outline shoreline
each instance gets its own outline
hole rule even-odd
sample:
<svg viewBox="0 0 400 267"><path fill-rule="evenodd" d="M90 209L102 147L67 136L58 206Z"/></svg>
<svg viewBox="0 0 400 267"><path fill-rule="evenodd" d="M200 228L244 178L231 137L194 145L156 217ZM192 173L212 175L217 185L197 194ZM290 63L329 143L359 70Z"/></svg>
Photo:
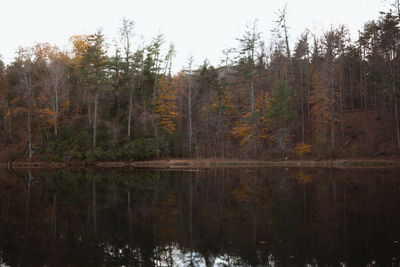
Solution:
<svg viewBox="0 0 400 267"><path fill-rule="evenodd" d="M85 168L89 167L102 168L124 168L128 167L145 168L168 168L172 169L193 168L204 168L227 167L231 168L246 167L316 167L335 168L358 167L400 167L400 160L374 160L348 159L326 160L299 160L277 161L249 160L235 160L193 159L172 159L170 160L157 160L126 162L95 162L91 163L81 162L22 162L0 163L0 168L16 169L45 168L49 169L72 168Z"/></svg>

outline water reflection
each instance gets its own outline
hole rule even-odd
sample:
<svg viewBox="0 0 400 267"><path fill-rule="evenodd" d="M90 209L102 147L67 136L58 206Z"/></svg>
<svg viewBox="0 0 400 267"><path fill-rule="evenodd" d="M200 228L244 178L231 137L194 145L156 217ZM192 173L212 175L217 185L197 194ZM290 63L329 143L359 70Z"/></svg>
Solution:
<svg viewBox="0 0 400 267"><path fill-rule="evenodd" d="M390 266L399 264L400 250L400 220L398 203L400 199L400 171L393 169L284 169L280 168L224 169L220 168L195 171L107 170L51 171L40 170L11 172L0 169L0 264L6 266L239 266Z"/></svg>

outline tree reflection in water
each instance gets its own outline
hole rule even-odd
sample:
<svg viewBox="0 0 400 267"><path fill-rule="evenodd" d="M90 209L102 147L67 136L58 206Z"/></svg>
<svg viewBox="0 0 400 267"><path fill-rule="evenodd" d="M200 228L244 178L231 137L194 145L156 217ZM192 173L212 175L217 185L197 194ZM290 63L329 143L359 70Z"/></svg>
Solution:
<svg viewBox="0 0 400 267"><path fill-rule="evenodd" d="M81 170L77 171L51 170L39 170L12 172L0 169L0 263L6 266L100 266L284 266L291 265L324 266L336 266L341 263L350 266L381 266L399 264L400 250L400 220L398 204L400 199L400 171L395 169L293 169L271 168L218 168L212 169L173 171L130 170Z"/></svg>

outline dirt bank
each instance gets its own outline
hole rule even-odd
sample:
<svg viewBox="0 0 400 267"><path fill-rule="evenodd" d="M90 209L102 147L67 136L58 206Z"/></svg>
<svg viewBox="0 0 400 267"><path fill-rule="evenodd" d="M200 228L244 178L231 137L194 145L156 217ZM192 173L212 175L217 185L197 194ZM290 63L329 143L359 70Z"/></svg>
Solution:
<svg viewBox="0 0 400 267"><path fill-rule="evenodd" d="M344 160L323 160L319 161L315 160L274 161L248 160L225 160L203 159L196 160L192 159L172 159L170 160L157 160L147 161L125 162L95 162L91 163L79 162L22 162L0 163L0 167L5 168L79 168L88 167L111 168L138 167L136 168L199 168L222 167L297 167L400 167L400 160Z"/></svg>

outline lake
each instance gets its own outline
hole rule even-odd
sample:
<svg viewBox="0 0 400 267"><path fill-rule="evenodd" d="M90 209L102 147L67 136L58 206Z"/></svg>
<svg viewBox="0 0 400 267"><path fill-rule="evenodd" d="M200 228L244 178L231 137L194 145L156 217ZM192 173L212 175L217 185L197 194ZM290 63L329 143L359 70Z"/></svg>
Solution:
<svg viewBox="0 0 400 267"><path fill-rule="evenodd" d="M395 168L322 169L312 168L247 168L243 167L190 170L113 169L49 170L13 170L0 169L0 266L400 266L400 170Z"/></svg>

